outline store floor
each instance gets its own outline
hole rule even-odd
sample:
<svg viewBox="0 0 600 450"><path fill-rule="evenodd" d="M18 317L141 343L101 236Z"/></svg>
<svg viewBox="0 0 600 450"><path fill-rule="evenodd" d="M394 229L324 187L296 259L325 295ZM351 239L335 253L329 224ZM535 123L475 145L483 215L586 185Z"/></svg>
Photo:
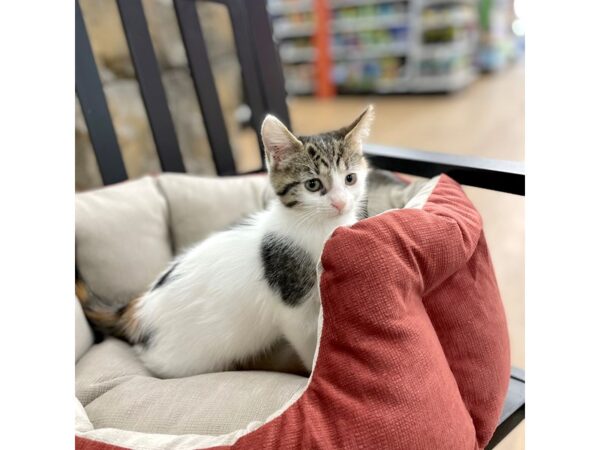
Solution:
<svg viewBox="0 0 600 450"><path fill-rule="evenodd" d="M376 118L370 139L372 143L520 161L524 160L524 66L519 64L500 73L483 77L469 88L451 95L420 96L344 97L322 100L307 97L290 99L290 107L294 132L308 134L331 129L350 122L367 103L375 104ZM466 192L480 211L484 221L484 228L494 263L501 292L505 305L509 327L513 365L524 367L524 198L508 194L501 194L476 188L465 188ZM520 450L524 448L524 423L496 448L500 450Z"/></svg>

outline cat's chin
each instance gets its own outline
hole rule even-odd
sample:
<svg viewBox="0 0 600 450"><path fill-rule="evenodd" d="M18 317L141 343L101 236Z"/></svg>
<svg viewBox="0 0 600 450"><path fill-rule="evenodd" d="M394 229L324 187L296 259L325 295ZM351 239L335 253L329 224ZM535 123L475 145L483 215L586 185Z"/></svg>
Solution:
<svg viewBox="0 0 600 450"><path fill-rule="evenodd" d="M352 209L341 213L336 210L328 214L323 216L323 220L333 222L339 225L354 223L356 220L356 212Z"/></svg>

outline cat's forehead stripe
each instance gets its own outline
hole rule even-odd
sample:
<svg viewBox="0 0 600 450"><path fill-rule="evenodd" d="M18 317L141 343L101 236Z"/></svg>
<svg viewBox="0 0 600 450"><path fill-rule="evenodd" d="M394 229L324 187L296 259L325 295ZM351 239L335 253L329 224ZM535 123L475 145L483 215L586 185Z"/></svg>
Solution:
<svg viewBox="0 0 600 450"><path fill-rule="evenodd" d="M344 153L343 140L338 136L331 134L324 134L315 136L301 137L301 141L305 144L305 147L313 165L314 170L318 175L321 171L323 165L326 172L331 171L332 166L339 166Z"/></svg>

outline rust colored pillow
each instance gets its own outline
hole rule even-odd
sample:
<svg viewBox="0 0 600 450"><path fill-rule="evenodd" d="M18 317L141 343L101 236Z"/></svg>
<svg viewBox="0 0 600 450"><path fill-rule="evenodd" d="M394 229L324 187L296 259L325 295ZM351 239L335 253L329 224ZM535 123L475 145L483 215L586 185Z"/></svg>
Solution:
<svg viewBox="0 0 600 450"><path fill-rule="evenodd" d="M410 201L405 209L391 210L348 227L338 228L326 244L321 260L320 279L322 306L321 338L311 379L302 395L264 424L250 424L247 429L213 442L220 448L253 449L415 449L474 450L484 448L494 432L508 388L510 366L508 337L505 317L479 215L458 184L445 175L434 179ZM82 448L115 448L79 437L78 446Z"/></svg>

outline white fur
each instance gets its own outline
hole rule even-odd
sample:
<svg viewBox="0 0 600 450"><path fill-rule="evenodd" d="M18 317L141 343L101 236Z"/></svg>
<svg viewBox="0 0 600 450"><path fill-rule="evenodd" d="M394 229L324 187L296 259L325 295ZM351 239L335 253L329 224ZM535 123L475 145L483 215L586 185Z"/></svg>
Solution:
<svg viewBox="0 0 600 450"><path fill-rule="evenodd" d="M296 307L286 306L265 281L260 253L261 240L266 233L273 231L285 235L304 248L318 261L325 241L337 226L354 224L356 202L363 194L364 174L360 174L357 183L352 187L351 206L341 215L332 206L326 211L324 204L312 212L286 208L276 199L268 209L251 218L251 224L215 234L193 247L177 259L177 269L163 286L147 293L141 301L136 313L141 333L149 333L151 337L150 346L138 346L139 354L146 366L157 375L168 378L225 370L233 363L250 357L266 349L280 336L284 336L297 351L305 366L310 369L316 346L319 305L318 282L307 301ZM327 196L306 192L319 201L324 200Z"/></svg>
<svg viewBox="0 0 600 450"><path fill-rule="evenodd" d="M227 370L231 365L264 351L279 337L284 336L296 350L307 369L311 369L317 342L317 327L320 304L318 280L307 300L297 306L287 306L269 286L264 277L261 256L261 242L265 233L274 232L285 236L310 253L314 261L319 261L324 243L336 227L350 225L356 221L357 208L365 193L366 167L344 167L333 173L331 179L323 181L329 191L324 195L304 189L297 198L301 201L297 207L288 208L275 199L268 209L254 215L248 224L215 234L191 248L175 260L177 267L165 284L145 295L140 301L134 314L139 324L138 333L150 335L149 345L140 345L136 347L145 365L156 374L163 377L180 377L209 372ZM263 126L263 137L268 154L291 148L284 143L291 135L277 119L269 115ZM348 173L356 173L358 178L354 185L346 185L345 178Z"/></svg>

